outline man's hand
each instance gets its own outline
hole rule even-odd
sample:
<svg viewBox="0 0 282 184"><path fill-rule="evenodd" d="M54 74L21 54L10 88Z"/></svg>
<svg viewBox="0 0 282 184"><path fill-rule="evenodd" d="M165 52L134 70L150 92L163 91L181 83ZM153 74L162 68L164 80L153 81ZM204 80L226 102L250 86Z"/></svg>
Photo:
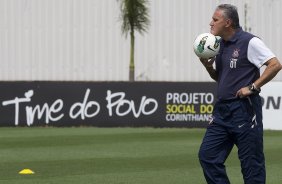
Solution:
<svg viewBox="0 0 282 184"><path fill-rule="evenodd" d="M201 62L205 67L212 79L214 79L216 82L218 78L218 75L216 71L213 67L213 64L216 58L217 57L214 57L209 59L199 58Z"/></svg>
<svg viewBox="0 0 282 184"><path fill-rule="evenodd" d="M214 57L209 59L199 58L202 64L207 68L213 68L213 64L216 58L217 57Z"/></svg>
<svg viewBox="0 0 282 184"><path fill-rule="evenodd" d="M237 91L236 96L236 97L243 98L248 96L254 93L249 89L248 85L247 87L244 87Z"/></svg>

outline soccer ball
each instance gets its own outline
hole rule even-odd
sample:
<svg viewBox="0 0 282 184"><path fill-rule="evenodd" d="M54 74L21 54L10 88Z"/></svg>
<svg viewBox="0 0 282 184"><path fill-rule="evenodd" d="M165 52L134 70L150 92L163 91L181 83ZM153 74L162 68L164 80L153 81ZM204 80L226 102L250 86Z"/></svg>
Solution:
<svg viewBox="0 0 282 184"><path fill-rule="evenodd" d="M195 40L193 45L194 51L197 56L201 58L208 59L213 57L217 55L219 51L220 47L219 39L217 37L210 33L203 33L199 35L198 35Z"/></svg>

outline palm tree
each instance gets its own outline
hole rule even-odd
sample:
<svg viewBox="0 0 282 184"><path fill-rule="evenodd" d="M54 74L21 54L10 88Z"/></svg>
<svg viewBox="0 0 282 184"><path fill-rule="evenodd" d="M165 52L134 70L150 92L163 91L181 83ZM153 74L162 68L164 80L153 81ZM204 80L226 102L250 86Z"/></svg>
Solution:
<svg viewBox="0 0 282 184"><path fill-rule="evenodd" d="M135 30L139 32L142 35L148 30L150 22L149 17L148 2L149 4L148 0L116 0L120 2L121 18L122 24L121 28L122 34L124 34L126 38L129 33L130 35L130 56L129 75L129 79L130 81L134 81L135 77L134 75L135 71L134 56L135 36Z"/></svg>

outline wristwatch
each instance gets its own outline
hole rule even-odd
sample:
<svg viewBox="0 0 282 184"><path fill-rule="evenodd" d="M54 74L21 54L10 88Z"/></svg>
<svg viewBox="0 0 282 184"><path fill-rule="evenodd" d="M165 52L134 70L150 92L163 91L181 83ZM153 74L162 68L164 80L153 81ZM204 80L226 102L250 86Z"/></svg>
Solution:
<svg viewBox="0 0 282 184"><path fill-rule="evenodd" d="M249 90L253 93L257 94L261 92L261 89L256 87L254 83L252 83L252 84L248 86Z"/></svg>

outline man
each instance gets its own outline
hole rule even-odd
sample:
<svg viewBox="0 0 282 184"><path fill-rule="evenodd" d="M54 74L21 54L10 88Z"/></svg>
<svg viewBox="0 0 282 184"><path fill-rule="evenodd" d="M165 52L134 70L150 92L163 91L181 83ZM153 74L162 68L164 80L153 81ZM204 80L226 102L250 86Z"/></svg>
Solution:
<svg viewBox="0 0 282 184"><path fill-rule="evenodd" d="M216 57L209 60L200 58L201 61L210 75L218 84L217 94L218 99L214 107L213 118L208 127L199 152L199 159L204 172L204 175L208 184L228 184L230 183L226 173L224 163L235 144L238 148L238 154L241 164L241 170L245 184L265 184L265 165L263 149L262 105L259 93L261 87L275 77L282 67L275 55L268 49L260 39L249 33L243 31L239 24L239 19L237 9L234 5L222 4L217 7L212 17L210 33L221 37L219 54ZM261 77L259 69L263 65L267 66ZM212 66L215 61L215 68Z"/></svg>

